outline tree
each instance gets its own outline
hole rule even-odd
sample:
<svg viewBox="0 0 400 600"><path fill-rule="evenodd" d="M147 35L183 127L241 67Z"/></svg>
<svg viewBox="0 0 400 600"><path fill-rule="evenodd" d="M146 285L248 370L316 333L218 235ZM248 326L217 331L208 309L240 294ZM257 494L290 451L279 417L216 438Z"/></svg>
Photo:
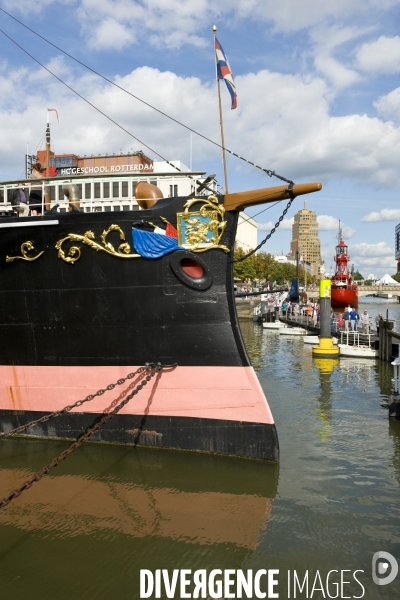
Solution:
<svg viewBox="0 0 400 600"><path fill-rule="evenodd" d="M235 262L233 266L233 271L234 277L239 279L243 281L247 279L254 280L256 277L256 269L254 263L254 254L248 258L244 260L239 262ZM246 254L241 247L234 251L234 259L242 258Z"/></svg>
<svg viewBox="0 0 400 600"><path fill-rule="evenodd" d="M360 274L358 270L354 273L353 279L356 281L359 281L364 280L364 277Z"/></svg>
<svg viewBox="0 0 400 600"><path fill-rule="evenodd" d="M391 277L394 279L399 283L400 283L400 272L397 273Z"/></svg>
<svg viewBox="0 0 400 600"><path fill-rule="evenodd" d="M269 253L259 252L240 262L234 263L233 268L234 277L243 280L255 280L276 281L278 285L284 284L285 282L289 282L296 277L296 268L293 264L286 262L283 263L279 262ZM234 259L241 258L248 254L241 248L237 248L234 253ZM304 285L305 279L305 272L303 268L299 266L299 283ZM309 284L316 279L308 275L307 280Z"/></svg>

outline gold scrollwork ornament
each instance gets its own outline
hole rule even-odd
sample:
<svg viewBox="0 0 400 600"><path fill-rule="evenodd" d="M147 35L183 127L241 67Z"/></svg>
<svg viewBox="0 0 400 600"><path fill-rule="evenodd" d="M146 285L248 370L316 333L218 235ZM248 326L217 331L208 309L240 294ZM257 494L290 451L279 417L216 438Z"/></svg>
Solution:
<svg viewBox="0 0 400 600"><path fill-rule="evenodd" d="M184 213L177 213L178 239L178 244L187 247L193 252L204 252L211 249L220 249L227 253L231 250L224 245L220 244L221 239L226 227L227 223L224 219L225 209L223 205L219 204L217 196L212 195L206 198L197 198L187 201L184 206ZM199 211L194 212L190 212L191 206L201 202L202 204Z"/></svg>
<svg viewBox="0 0 400 600"><path fill-rule="evenodd" d="M100 235L101 244L95 240L95 234L91 231L87 231L84 235L74 234L72 233L57 242L55 247L58 251L58 257L65 262L73 265L81 256L81 248L77 246L71 246L66 254L62 247L66 241L79 242L88 246L99 253L101 251L119 258L140 258L140 254L131 254L131 249L129 245L125 240L125 235L121 228L117 225L113 224L105 231ZM116 250L112 243L107 240L107 236L113 231L117 231L122 242Z"/></svg>
<svg viewBox="0 0 400 600"><path fill-rule="evenodd" d="M22 244L20 249L21 251L21 256L16 256L12 257L7 255L6 258L6 262L12 262L19 259L22 260L32 262L38 259L44 252L44 251L39 252L36 256L29 256L27 252L34 250L34 245L32 241L27 241Z"/></svg>

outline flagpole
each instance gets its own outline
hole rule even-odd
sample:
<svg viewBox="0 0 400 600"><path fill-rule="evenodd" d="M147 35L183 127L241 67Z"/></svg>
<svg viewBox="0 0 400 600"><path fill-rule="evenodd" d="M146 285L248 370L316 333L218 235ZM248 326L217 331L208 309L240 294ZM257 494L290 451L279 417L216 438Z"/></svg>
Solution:
<svg viewBox="0 0 400 600"><path fill-rule="evenodd" d="M221 97L220 90L220 81L218 77L216 56L215 55L216 65L216 73L218 93L219 107L220 123L221 135L222 153L224 170L225 188L225 193L228 193L228 180L227 173L226 158L224 136L223 124L222 109ZM215 53L215 43L217 27L214 24L212 28L214 35L214 55Z"/></svg>

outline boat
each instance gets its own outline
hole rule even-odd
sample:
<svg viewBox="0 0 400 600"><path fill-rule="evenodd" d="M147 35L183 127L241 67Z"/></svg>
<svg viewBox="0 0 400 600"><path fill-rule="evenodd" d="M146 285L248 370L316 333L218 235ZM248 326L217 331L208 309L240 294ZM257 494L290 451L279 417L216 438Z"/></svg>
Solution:
<svg viewBox="0 0 400 600"><path fill-rule="evenodd" d="M264 321L262 324L262 325L264 329L273 330L279 330L282 328L287 328L287 324L284 323L278 320L279 321L271 322Z"/></svg>
<svg viewBox="0 0 400 600"><path fill-rule="evenodd" d="M343 332L342 330L340 343L338 345L340 352L340 356L358 358L376 359L379 355L379 351L374 346L370 334L362 334L362 339L360 340L360 332Z"/></svg>
<svg viewBox="0 0 400 600"><path fill-rule="evenodd" d="M305 336L307 332L305 328L293 326L291 327L283 328L279 328L279 333L280 335L293 336Z"/></svg>
<svg viewBox="0 0 400 600"><path fill-rule="evenodd" d="M95 441L217 453L278 462L279 449L276 429L271 411L246 352L236 314L232 267L235 234L239 212L246 207L315 191L323 187L319 183L288 185L236 193L164 198L158 187L142 181L134 189L141 211L83 212L79 207L76 180L63 177L50 180L69 193L70 212L60 212L55 204L41 216L0 218L2 265L0 387L0 430L4 433L65 407L117 382L147 363L164 366L141 392L91 438ZM122 396L109 391L76 408L26 430L28 436L75 440L119 400ZM3 192L18 182L6 182ZM153 233L156 226L162 233Z"/></svg>
<svg viewBox="0 0 400 600"><path fill-rule="evenodd" d="M348 252L348 247L343 240L342 235L342 230L339 226L339 242L336 248L336 253L335 257L336 269L331 281L331 305L333 309L343 309L349 306L358 309L358 288L348 271L348 263L350 259Z"/></svg>

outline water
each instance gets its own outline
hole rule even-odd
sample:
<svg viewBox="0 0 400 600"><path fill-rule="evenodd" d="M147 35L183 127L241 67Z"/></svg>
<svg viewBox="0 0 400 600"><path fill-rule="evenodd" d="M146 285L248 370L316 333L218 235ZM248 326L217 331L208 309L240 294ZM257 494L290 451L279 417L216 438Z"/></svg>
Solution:
<svg viewBox="0 0 400 600"><path fill-rule="evenodd" d="M324 583L329 569L347 570L343 596L361 596L362 588L354 580L351 572L361 569L357 576L366 590L364 598L399 598L400 576L390 585L378 586L371 581L371 555L383 549L400 559L399 537L400 497L400 421L389 420L379 395L390 393L391 365L382 362L341 359L339 363L312 361L311 348L303 345L301 338L283 339L277 333L264 331L259 325L243 321L241 325L250 355L277 422L281 453L280 467L235 459L151 450L87 444L0 513L0 565L2 598L41 600L139 598L139 569L279 569L279 598L287 598L287 571L296 570L302 580L307 568L312 582L318 569ZM1 497L67 447L64 443L7 439L0 444L0 493ZM391 305L389 317L400 319L400 307ZM324 598L322 591L315 591L312 598ZM297 591L297 598L308 597Z"/></svg>

